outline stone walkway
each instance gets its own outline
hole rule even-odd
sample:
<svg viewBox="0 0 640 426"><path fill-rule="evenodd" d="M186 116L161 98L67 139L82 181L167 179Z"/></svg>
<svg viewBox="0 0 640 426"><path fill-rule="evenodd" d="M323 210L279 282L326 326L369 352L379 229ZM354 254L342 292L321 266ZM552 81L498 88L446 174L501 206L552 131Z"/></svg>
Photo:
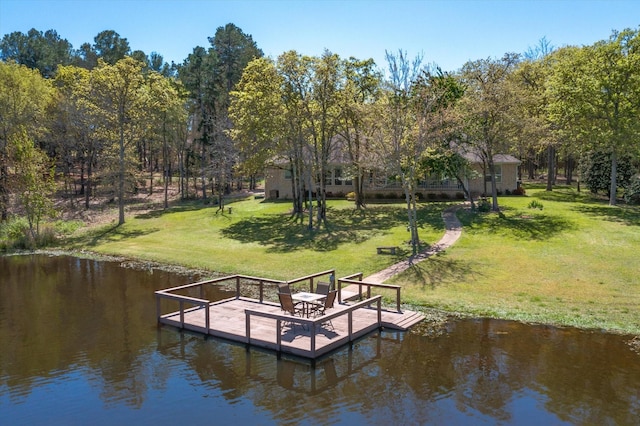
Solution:
<svg viewBox="0 0 640 426"><path fill-rule="evenodd" d="M463 206L459 205L448 208L442 214L445 224L445 234L437 243L426 250L408 258L383 270L364 278L363 281L382 283L393 276L398 274L409 268L414 264L425 260L431 256L446 249L455 243L462 234L461 224L456 215L456 211Z"/></svg>

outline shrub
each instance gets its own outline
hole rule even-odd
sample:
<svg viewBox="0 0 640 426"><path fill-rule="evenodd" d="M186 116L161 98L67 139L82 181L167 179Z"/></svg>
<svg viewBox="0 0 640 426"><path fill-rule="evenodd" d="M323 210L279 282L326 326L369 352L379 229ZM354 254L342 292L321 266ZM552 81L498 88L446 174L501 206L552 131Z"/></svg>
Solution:
<svg viewBox="0 0 640 426"><path fill-rule="evenodd" d="M631 179L629 184L625 188L624 197L625 201L629 204L636 204L634 205L640 204L640 175L636 175Z"/></svg>
<svg viewBox="0 0 640 426"><path fill-rule="evenodd" d="M479 212L489 212L491 209L491 204L488 199L484 198L481 198L478 203L478 207L477 207Z"/></svg>
<svg viewBox="0 0 640 426"><path fill-rule="evenodd" d="M521 196L526 194L526 193L525 189L521 186L512 191L512 195L519 195Z"/></svg>
<svg viewBox="0 0 640 426"><path fill-rule="evenodd" d="M355 199L355 192L351 191L353 192L350 192L346 194L346 199L350 201L356 200Z"/></svg>
<svg viewBox="0 0 640 426"><path fill-rule="evenodd" d="M43 226L40 231L36 238L35 245L38 247L44 247L52 245L56 242L56 229L52 226Z"/></svg>
<svg viewBox="0 0 640 426"><path fill-rule="evenodd" d="M464 193L460 192L456 192L455 194L455 198L458 200L464 200L465 198L465 197Z"/></svg>
<svg viewBox="0 0 640 426"><path fill-rule="evenodd" d="M542 210L543 208L543 204L536 200L533 200L529 203L528 208L533 209L537 209Z"/></svg>
<svg viewBox="0 0 640 426"><path fill-rule="evenodd" d="M0 226L0 239L4 248L7 249L33 249L35 246L35 242L31 235L28 222L26 218L14 218L16 219L11 219Z"/></svg>
<svg viewBox="0 0 640 426"><path fill-rule="evenodd" d="M83 221L65 221L61 220L55 222L53 226L57 234L66 235L71 234L83 226Z"/></svg>
<svg viewBox="0 0 640 426"><path fill-rule="evenodd" d="M434 193L428 193L427 195L427 199L432 201L436 199L437 197L438 196Z"/></svg>
<svg viewBox="0 0 640 426"><path fill-rule="evenodd" d="M440 199L445 200L446 200L450 199L450 195L448 193L444 192L443 192L441 193L440 194Z"/></svg>
<svg viewBox="0 0 640 426"><path fill-rule="evenodd" d="M581 160L581 171L585 185L592 193L597 193L601 191L609 196L610 195L611 157L611 153L601 152L591 152ZM622 155L617 159L617 183L619 187L627 187L630 183L633 173L632 161L630 157Z"/></svg>
<svg viewBox="0 0 640 426"><path fill-rule="evenodd" d="M511 196L511 191L508 189L505 190L505 195L509 196L510 194Z"/></svg>

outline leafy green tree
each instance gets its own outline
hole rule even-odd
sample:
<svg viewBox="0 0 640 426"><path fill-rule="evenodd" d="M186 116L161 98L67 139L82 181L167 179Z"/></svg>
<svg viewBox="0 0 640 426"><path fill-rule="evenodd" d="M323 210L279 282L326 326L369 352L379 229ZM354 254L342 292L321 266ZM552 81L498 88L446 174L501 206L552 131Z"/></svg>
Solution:
<svg viewBox="0 0 640 426"><path fill-rule="evenodd" d="M517 117L517 103L519 99L515 96L510 76L518 62L519 56L515 54L507 54L500 59L487 59L468 62L463 67L461 71L461 79L466 88L465 95L458 104L461 123L462 142L467 145L470 150L479 155L488 170L491 182L492 211L499 211L497 192L494 159L495 154L509 151L519 127Z"/></svg>
<svg viewBox="0 0 640 426"><path fill-rule="evenodd" d="M478 173L473 168L467 159L454 149L447 148L441 145L440 147L428 148L425 152L422 158L423 168L429 171L430 175L439 176L443 179L455 179L463 190L466 199L470 202L472 211L476 209L473 198L467 186L467 182L472 179L477 177Z"/></svg>
<svg viewBox="0 0 640 426"><path fill-rule="evenodd" d="M287 142L287 148L285 154L289 160L292 176L293 198L294 207L293 214L299 219L303 220L305 193L308 193L308 205L309 229L313 228L312 184L313 174L311 156L308 149L308 109L307 104L311 102L310 85L311 75L310 71L312 59L311 57L301 55L294 50L285 52L278 57L277 64L278 73L282 78L282 99L284 107L284 118L286 125L286 131L283 136Z"/></svg>
<svg viewBox="0 0 640 426"><path fill-rule="evenodd" d="M207 198L206 189L208 180L217 191L221 209L223 205L223 194L228 191L234 167L237 163L237 151L231 140L229 131L231 127L228 112L230 101L230 93L240 80L243 70L250 61L263 55L249 34L243 33L236 25L228 24L217 29L214 37L208 38L212 46L207 50L198 46L179 69L179 75L191 98L191 113L195 123L194 128L195 132L194 137L200 144L200 165L203 200Z"/></svg>
<svg viewBox="0 0 640 426"><path fill-rule="evenodd" d="M236 90L231 92L231 102L229 110L229 115L233 124L231 135L240 153L240 164L243 172L250 176L260 173L268 163L282 153L287 151L287 132L285 118L285 107L282 94L283 80L279 74L273 61L268 58L259 58L250 62L245 69L241 79L236 86Z"/></svg>
<svg viewBox="0 0 640 426"><path fill-rule="evenodd" d="M52 139L56 145L54 151L59 162L59 167L67 178L72 178L75 169L80 177L80 187L79 194L84 196L84 209L89 209L96 168L100 166L104 145L104 140L101 136L97 118L100 117L91 87L91 72L87 69L75 66L63 66L58 69L54 81L57 91L57 101L54 109L50 131Z"/></svg>
<svg viewBox="0 0 640 426"><path fill-rule="evenodd" d="M112 30L105 30L96 35L94 39L93 50L95 51L97 58L102 58L106 64L113 65L130 54L130 47L126 38L122 38L118 33Z"/></svg>
<svg viewBox="0 0 640 426"><path fill-rule="evenodd" d="M213 71L216 66L217 60L213 52L198 45L178 69L178 76L189 93L190 103L190 112L193 123L192 127L193 139L199 142L201 190L203 199L207 198L206 184L207 180L208 151L214 137L215 99L218 95L218 88L215 83L215 75Z"/></svg>
<svg viewBox="0 0 640 426"><path fill-rule="evenodd" d="M555 160L557 151L562 148L570 157L574 152L575 147L568 143L561 144L562 141L569 141L570 137L562 128L551 120L548 112L549 100L548 89L553 62L550 56L554 48L543 38L535 48L530 48L525 54L524 60L518 64L512 75L514 82L514 94L520 101L515 104L516 112L520 124L519 131L513 136L520 158L525 160L525 164L528 168L528 176L531 180L536 176L534 167L539 154L546 150L548 171L547 176L547 191L551 191L555 182L556 170ZM566 179L571 180L570 172Z"/></svg>
<svg viewBox="0 0 640 426"><path fill-rule="evenodd" d="M15 32L4 35L0 43L0 59L4 61L12 60L33 69L37 69L43 77L48 78L53 77L59 65L67 65L71 63L72 59L72 46L67 40L60 37L55 30L48 30L44 33L33 28L26 34L19 32Z"/></svg>
<svg viewBox="0 0 640 426"><path fill-rule="evenodd" d="M616 205L618 159L621 154L633 150L638 146L640 131L638 118L640 103L640 31L627 29L621 32L614 32L609 39L590 46L579 48L570 47L561 49L553 55L555 60L550 93L552 100L549 109L554 119L568 128L585 145L582 151L594 150L611 152L609 204Z"/></svg>
<svg viewBox="0 0 640 426"><path fill-rule="evenodd" d="M92 96L96 103L96 118L101 127L103 137L111 143L117 154L113 156L115 173L115 191L118 202L119 213L118 222L119 226L125 222L124 205L126 178L131 175L130 166L132 162L131 156L131 148L140 134L146 100L144 86L143 64L129 57L119 61L114 65L110 65L100 60L97 68L92 71L91 76Z"/></svg>
<svg viewBox="0 0 640 426"><path fill-rule="evenodd" d="M214 79L217 87L216 92L218 96L214 99L214 131L210 152L211 159L209 166L218 193L219 209L224 209L224 194L230 190L230 185L233 178L233 171L238 161L237 150L229 134L232 124L229 119L230 94L240 80L244 69L250 61L263 56L263 52L258 48L251 35L245 33L234 24L230 23L222 27L218 27L214 36L209 38L211 49L217 59Z"/></svg>
<svg viewBox="0 0 640 426"><path fill-rule="evenodd" d="M11 168L11 161L8 148L10 140L25 132L28 138L34 139L43 133L46 124L46 110L51 101L52 88L50 82L44 79L37 70L30 69L25 66L10 62L0 62L0 221L7 221L11 189L9 183Z"/></svg>
<svg viewBox="0 0 640 426"><path fill-rule="evenodd" d="M371 149L369 141L373 136L372 130L376 128L370 124L375 103L381 94L381 85L382 77L380 72L376 70L373 59L361 60L352 57L342 61L341 68L343 83L338 95L338 134L346 146L346 150L350 161L350 170L346 172L351 176L354 184L355 202L356 208L360 209L365 206L364 191L364 170L367 168Z"/></svg>
<svg viewBox="0 0 640 426"><path fill-rule="evenodd" d="M611 158L612 154L600 151L589 152L585 155L581 164L581 171L582 179L587 188L593 193L603 192L609 196L610 194ZM632 163L632 158L628 155L622 155L618 158L617 165L617 183L618 187L624 188L628 187L635 172Z"/></svg>
<svg viewBox="0 0 640 426"><path fill-rule="evenodd" d="M16 192L25 212L32 239L38 242L40 234L40 225L43 218L55 216L53 196L56 187L55 178L55 170L54 166L46 154L35 146L27 135L25 130L13 136L10 144L16 173Z"/></svg>
<svg viewBox="0 0 640 426"><path fill-rule="evenodd" d="M97 66L98 60L98 54L90 43L83 43L74 53L74 59L73 64L86 69L91 70Z"/></svg>

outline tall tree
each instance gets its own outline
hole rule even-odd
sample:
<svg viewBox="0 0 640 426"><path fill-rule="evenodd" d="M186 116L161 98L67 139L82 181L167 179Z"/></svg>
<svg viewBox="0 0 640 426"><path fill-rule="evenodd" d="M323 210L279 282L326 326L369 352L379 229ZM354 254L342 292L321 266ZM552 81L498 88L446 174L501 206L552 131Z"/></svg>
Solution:
<svg viewBox="0 0 640 426"><path fill-rule="evenodd" d="M384 111L379 127L379 134L376 148L381 157L380 162L388 172L400 180L405 196L407 206L408 228L411 234L411 243L413 255L417 253L420 247L417 219L416 188L420 174L420 157L424 148L418 138L416 112L412 104L413 87L421 71L422 57L418 56L411 61L403 50L396 54L386 51L386 58L389 68L389 75L385 85L385 96L382 102Z"/></svg>
<svg viewBox="0 0 640 426"><path fill-rule="evenodd" d="M259 58L250 62L244 70L242 78L236 86L236 90L231 92L231 101L229 113L233 125L231 135L239 150L242 170L249 176L260 173L268 163L281 154L286 151L287 132L285 122L285 107L282 94L283 80L279 74L273 61L268 58Z"/></svg>
<svg viewBox="0 0 640 426"><path fill-rule="evenodd" d="M462 68L461 78L466 87L465 95L458 104L462 122L463 140L472 151L481 158L488 170L491 183L492 211L499 211L497 195L496 177L494 159L495 155L502 152L508 152L517 131L516 109L515 104L518 100L513 94L513 87L509 77L519 60L519 54L506 54L500 59L487 59L468 62Z"/></svg>
<svg viewBox="0 0 640 426"><path fill-rule="evenodd" d="M8 217L10 194L9 177L11 170L11 164L8 147L12 138L25 132L27 137L33 140L43 133L46 122L46 110L51 100L52 89L49 81L43 79L38 71L29 69L25 66L10 62L0 62L0 221L5 221Z"/></svg>
<svg viewBox="0 0 640 426"><path fill-rule="evenodd" d="M380 72L375 69L375 64L372 59L360 60L352 57L343 61L341 66L344 82L339 93L338 108L338 133L345 144L350 163L350 168L347 172L353 179L356 209L362 209L365 205L364 194L364 171L369 165L370 140L373 136L371 130L376 126L371 126L369 121L372 117L373 106L381 93L380 88L382 77Z"/></svg>
<svg viewBox="0 0 640 426"><path fill-rule="evenodd" d="M129 168L127 166L129 162L128 150L135 142L140 133L141 115L147 102L145 98L143 69L145 65L128 57L112 65L99 61L99 66L91 73L91 80L93 95L98 107L105 138L112 142L117 151L115 161L116 171L114 181L119 210L118 225L124 224L125 220L124 208L125 188Z"/></svg>
<svg viewBox="0 0 640 426"><path fill-rule="evenodd" d="M330 164L335 148L335 139L338 129L339 103L339 95L343 82L341 75L339 56L326 50L320 58L314 58L312 65L313 79L311 80L312 102L305 104L309 122L310 146L316 175L317 220L326 225L326 190L327 178L331 175Z"/></svg>
<svg viewBox="0 0 640 426"><path fill-rule="evenodd" d="M555 120L572 125L573 132L580 135L581 139L587 142L590 149L611 152L610 196L609 205L615 205L617 200L617 162L620 154L638 145L640 130L638 118L640 103L640 31L627 29L621 32L614 32L609 39L584 48L568 48L560 49L555 56L553 82L550 86L552 101L550 109Z"/></svg>
<svg viewBox="0 0 640 426"><path fill-rule="evenodd" d="M548 112L549 99L548 94L548 88L552 65L550 57L538 55L536 59L527 58L518 64L512 75L514 83L514 94L519 100L515 107L521 130L514 135L514 141L517 145L517 150L529 168L529 178L534 178L533 166L538 154L546 150L548 171L547 176L547 191L551 191L555 182L556 168L555 161L562 137L558 127L550 119ZM566 150L570 150L571 146L566 146Z"/></svg>
<svg viewBox="0 0 640 426"><path fill-rule="evenodd" d="M219 208L223 209L224 192L228 191L233 174L233 169L237 163L237 150L228 134L232 124L229 119L230 94L240 80L244 69L250 61L263 56L263 52L258 48L251 35L245 33L234 24L230 23L218 28L214 36L209 38L211 48L217 59L214 79L217 87L217 96L214 100L214 132L210 151L211 158L210 169L218 192Z"/></svg>
<svg viewBox="0 0 640 426"><path fill-rule="evenodd" d="M84 196L84 203L85 209L89 209L93 183L94 169L99 163L103 142L98 136L98 130L96 124L95 103L92 97L90 82L90 71L73 65L60 67L54 80L58 95L51 130L53 140L56 145L55 152L65 177L71 178L74 167L78 169L78 173L80 177L80 188L79 193Z"/></svg>
<svg viewBox="0 0 640 426"><path fill-rule="evenodd" d="M94 39L93 49L98 57L104 60L104 62L110 65L114 65L126 56L130 54L130 47L126 38L122 38L118 33L112 30L105 30L96 35Z"/></svg>
<svg viewBox="0 0 640 426"><path fill-rule="evenodd" d="M56 187L54 166L46 154L34 145L33 141L29 139L25 130L12 137L11 146L13 153L14 163L16 174L16 192L26 214L32 239L37 242L40 232L40 224L43 218L55 216L53 196Z"/></svg>
<svg viewBox="0 0 640 426"><path fill-rule="evenodd" d="M191 101L190 106L190 111L192 122L192 138L200 143L200 173L202 198L207 199L206 191L208 156L210 146L214 137L215 105L215 100L218 95L218 88L215 83L215 69L217 65L217 59L213 51L197 46L180 67L178 73L184 87L188 90Z"/></svg>
<svg viewBox="0 0 640 426"><path fill-rule="evenodd" d="M67 65L71 63L72 59L72 46L67 40L60 37L55 30L50 29L43 33L33 28L26 34L19 32L15 32L5 35L0 42L0 59L5 61L13 60L17 63L39 71L43 77L48 78L53 77L59 65Z"/></svg>

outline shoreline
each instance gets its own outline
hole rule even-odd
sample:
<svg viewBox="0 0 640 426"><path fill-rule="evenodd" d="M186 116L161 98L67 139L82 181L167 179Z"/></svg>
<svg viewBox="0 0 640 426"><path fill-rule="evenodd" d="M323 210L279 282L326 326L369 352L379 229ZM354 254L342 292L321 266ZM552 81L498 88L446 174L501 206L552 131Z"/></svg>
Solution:
<svg viewBox="0 0 640 426"><path fill-rule="evenodd" d="M507 316L501 317L486 315L476 315L471 312L449 311L436 307L430 307L408 303L402 305L412 310L418 311L426 316L423 322L415 326L414 333L427 336L435 336L441 334L443 327L449 322L464 319L488 319L500 321L510 321L524 324L550 326L556 328L572 328L581 330L626 336L631 338L629 344L632 350L640 355L640 335L627 330L586 327L549 322L523 320ZM182 265L172 264L166 264L121 256L107 255L84 250L78 251L58 249L60 250L47 250L17 251L1 254L5 256L36 255L55 256L67 256L103 262L118 262L121 267L142 270L157 270L186 276L193 275L199 276L203 279L225 276L213 271L190 268Z"/></svg>

